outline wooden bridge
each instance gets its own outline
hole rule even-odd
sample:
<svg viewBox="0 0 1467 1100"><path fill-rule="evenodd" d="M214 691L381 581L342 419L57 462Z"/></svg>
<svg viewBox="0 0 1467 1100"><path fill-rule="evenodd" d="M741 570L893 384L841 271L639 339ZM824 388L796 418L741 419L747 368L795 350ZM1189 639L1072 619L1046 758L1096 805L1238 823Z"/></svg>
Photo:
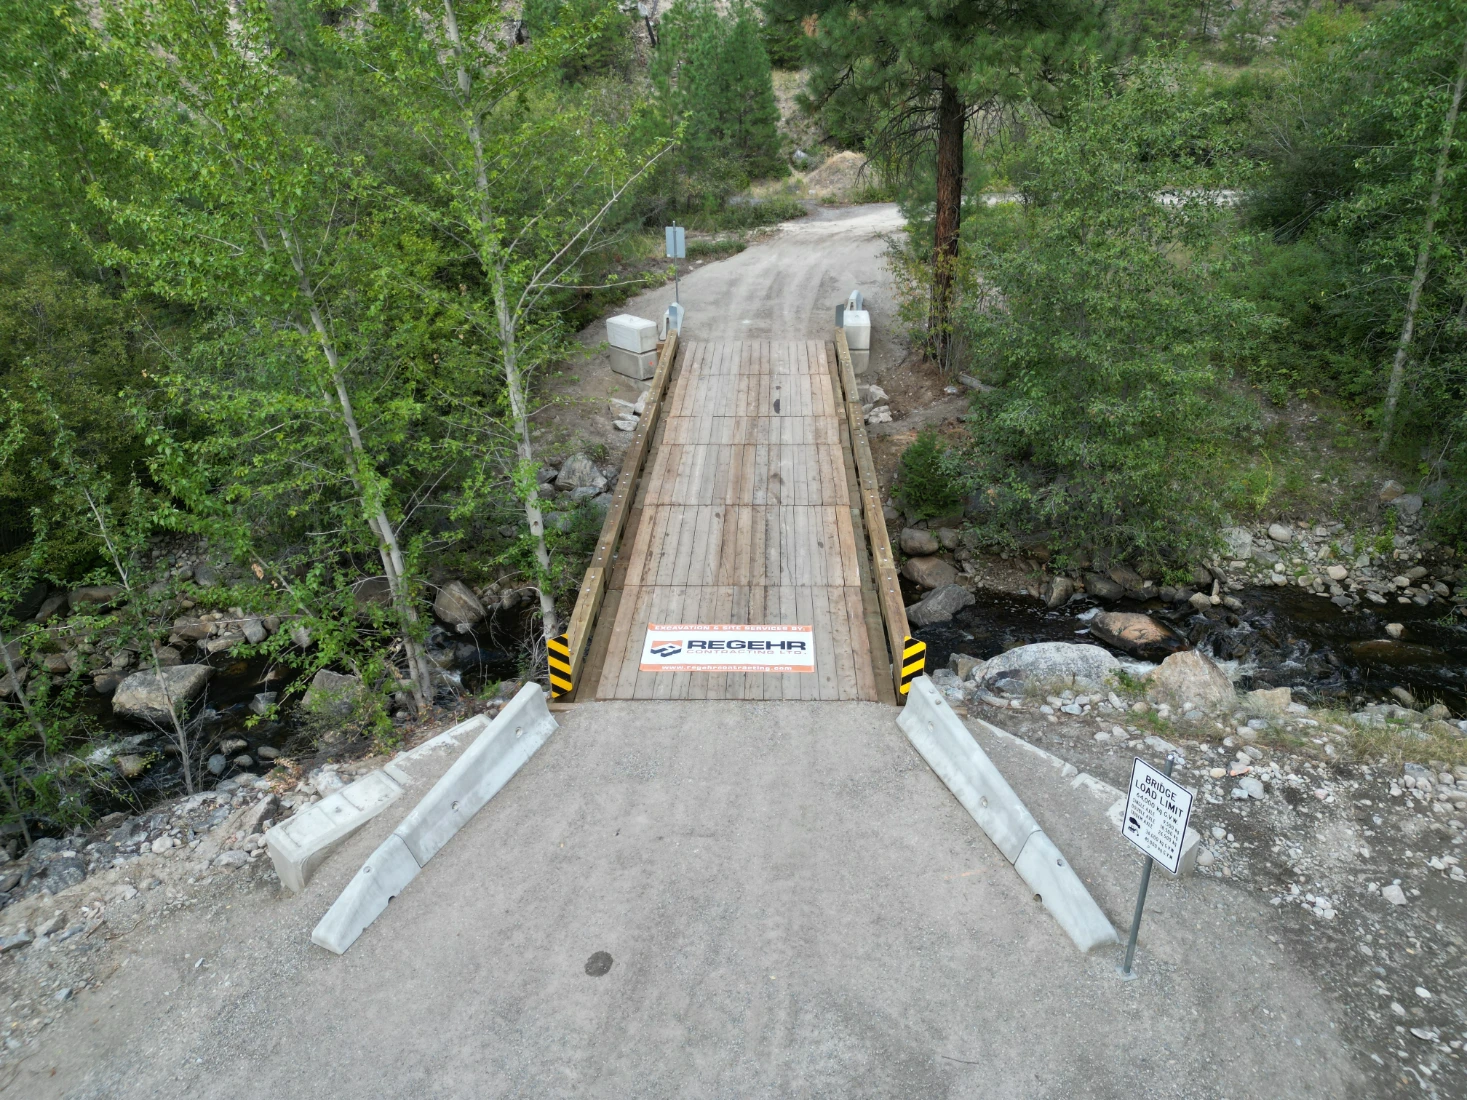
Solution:
<svg viewBox="0 0 1467 1100"><path fill-rule="evenodd" d="M681 348L674 333L665 345L567 632L551 645L552 688L558 696L605 699L848 699L896 702L902 693L904 652L922 647L911 644L848 350L838 330L834 342L692 342ZM741 624L809 627L814 649L813 672L649 669L643 645L653 624ZM909 680L921 667L915 656L905 661Z"/></svg>

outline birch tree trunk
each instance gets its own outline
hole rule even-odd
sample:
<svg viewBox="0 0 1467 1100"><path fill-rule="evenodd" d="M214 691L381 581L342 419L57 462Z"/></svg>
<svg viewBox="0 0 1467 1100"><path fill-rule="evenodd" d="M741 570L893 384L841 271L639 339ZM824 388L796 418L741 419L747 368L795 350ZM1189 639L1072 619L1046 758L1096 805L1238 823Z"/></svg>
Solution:
<svg viewBox="0 0 1467 1100"><path fill-rule="evenodd" d="M350 395L340 368L339 357L305 272L303 260L293 234L282 225L281 234L299 279L299 289L308 304L312 327L329 367L336 398L349 441L348 464L353 483L362 498L369 526L377 537L379 554L401 630L412 684L415 707L420 714L424 713L433 695L427 662L414 632L418 619L410 598L405 563L395 529L385 511L374 499L362 470L368 459Z"/></svg>
<svg viewBox="0 0 1467 1100"><path fill-rule="evenodd" d="M1442 195L1454 130L1467 82L1467 40L1464 45L1452 98L1444 124L1442 141L1424 221L1422 239L1408 296L1404 320L1392 367L1382 419L1382 430L1378 451L1383 454L1389 446L1393 435L1397 410L1404 382L1407 361L1413 337L1416 316L1429 267L1436 220Z"/></svg>
<svg viewBox="0 0 1467 1100"><path fill-rule="evenodd" d="M493 210L482 129L472 103L473 79L464 61L464 52L453 0L443 0L446 33L455 61L455 74L464 126L474 155L475 185L479 200L479 237L475 243L479 261L490 281L494 295L504 377L509 396L518 459L526 464L534 460L526 390L518 358L518 319L510 302L503 260L492 237ZM537 581L542 616L543 640L548 641L558 633L558 618L547 582L550 563L537 487L529 488L523 504L541 574Z"/></svg>

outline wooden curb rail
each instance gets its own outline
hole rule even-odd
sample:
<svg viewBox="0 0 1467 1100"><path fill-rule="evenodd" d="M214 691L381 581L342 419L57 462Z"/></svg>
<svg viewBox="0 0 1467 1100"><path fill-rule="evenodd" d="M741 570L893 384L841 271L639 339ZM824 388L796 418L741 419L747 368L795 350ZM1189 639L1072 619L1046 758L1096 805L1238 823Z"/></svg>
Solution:
<svg viewBox="0 0 1467 1100"><path fill-rule="evenodd" d="M922 672L916 662L920 652L925 658L925 644L911 640L897 571L887 529L881 497L849 349L843 329L836 328L835 344L863 507L872 556L878 600L886 630L893 682L899 701L904 701L912 680ZM917 670L904 676L904 665Z"/></svg>
<svg viewBox="0 0 1467 1100"><path fill-rule="evenodd" d="M588 644L609 583L613 562L630 513L638 481L649 452L679 344L678 332L670 328L638 424L629 444L597 545L585 575L567 628L552 647L552 696L556 699L573 698L579 683Z"/></svg>

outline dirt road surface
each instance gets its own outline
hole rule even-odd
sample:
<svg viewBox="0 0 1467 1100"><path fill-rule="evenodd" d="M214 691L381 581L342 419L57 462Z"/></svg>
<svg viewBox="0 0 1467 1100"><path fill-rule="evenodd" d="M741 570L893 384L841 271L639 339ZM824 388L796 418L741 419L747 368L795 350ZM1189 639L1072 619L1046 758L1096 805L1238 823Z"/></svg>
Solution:
<svg viewBox="0 0 1467 1100"><path fill-rule="evenodd" d="M397 804L352 839L298 898L281 892L261 866L253 890L181 913L128 946L125 965L42 1035L0 1095L48 1098L381 1096L386 1097L870 1096L1033 1097L1340 1097L1367 1092L1315 981L1262 933L1268 906L1215 882L1155 883L1135 983L1117 980L1118 947L1081 956L895 727L893 710L876 704L711 703L577 704L534 760L458 835L343 958L311 946L308 932L355 869L409 808ZM1117 924L1126 920L1138 867L1093 799L1079 798L1052 768L1019 755L1004 764L1014 784Z"/></svg>

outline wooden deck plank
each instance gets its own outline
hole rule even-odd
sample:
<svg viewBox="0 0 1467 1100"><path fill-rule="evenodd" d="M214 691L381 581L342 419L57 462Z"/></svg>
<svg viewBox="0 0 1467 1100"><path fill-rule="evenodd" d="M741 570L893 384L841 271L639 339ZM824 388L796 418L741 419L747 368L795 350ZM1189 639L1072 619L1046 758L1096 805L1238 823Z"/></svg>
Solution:
<svg viewBox="0 0 1467 1100"><path fill-rule="evenodd" d="M866 563L859 501L850 489L861 480L845 429L850 417L831 347L821 342L753 342L687 345L668 382L656 441L646 456L638 490L638 512L614 569L618 598L606 606L611 617L598 641L598 698L877 698L877 681L888 669L873 670L868 605L880 606ZM808 624L814 629L816 674L706 673L641 673L639 666L648 622L730 622Z"/></svg>

